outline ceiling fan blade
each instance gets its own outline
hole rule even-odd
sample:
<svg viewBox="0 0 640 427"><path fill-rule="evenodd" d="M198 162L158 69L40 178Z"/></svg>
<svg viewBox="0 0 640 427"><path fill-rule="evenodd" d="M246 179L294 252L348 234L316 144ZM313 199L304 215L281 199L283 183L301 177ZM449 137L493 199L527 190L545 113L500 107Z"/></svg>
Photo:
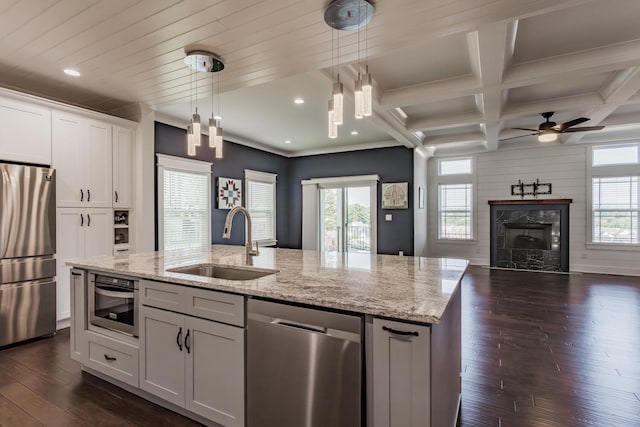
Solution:
<svg viewBox="0 0 640 427"><path fill-rule="evenodd" d="M527 134L507 138L499 139L499 141L505 141L528 136L537 135L537 132L533 133Z"/></svg>
<svg viewBox="0 0 640 427"><path fill-rule="evenodd" d="M512 128L510 129L521 130L529 131L538 133L537 132L539 131L537 129L523 128L517 127Z"/></svg>
<svg viewBox="0 0 640 427"><path fill-rule="evenodd" d="M582 117L570 121L553 126L553 129L562 132L571 127L582 123L587 121L591 119Z"/></svg>
<svg viewBox="0 0 640 427"><path fill-rule="evenodd" d="M585 127L573 128L565 129L562 133L576 132L593 131L600 130L604 128L606 126L593 126L589 127Z"/></svg>

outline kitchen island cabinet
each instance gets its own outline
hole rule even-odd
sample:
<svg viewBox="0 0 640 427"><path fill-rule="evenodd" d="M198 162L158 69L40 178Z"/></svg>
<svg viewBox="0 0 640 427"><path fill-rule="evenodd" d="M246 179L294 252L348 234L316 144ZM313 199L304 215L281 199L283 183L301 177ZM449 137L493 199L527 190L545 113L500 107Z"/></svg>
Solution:
<svg viewBox="0 0 640 427"><path fill-rule="evenodd" d="M367 413L366 425L377 427L414 426L455 426L460 400L460 282L468 264L466 260L421 258L363 254L343 254L283 249L262 248L259 256L246 259L245 247L216 245L206 248L73 260L68 263L87 276L94 272L132 278L140 282L140 389L127 389L209 425L244 426L245 324L245 306L248 299L260 299L360 316L364 341L363 362L366 372L361 398ZM248 280L229 280L182 273L174 270L193 265L212 265L263 272L264 277ZM240 407L229 406L224 400L235 393L240 397L233 399ZM73 343L84 342L77 335ZM76 328L75 333L82 335L83 331ZM83 311L74 309L73 316Z"/></svg>

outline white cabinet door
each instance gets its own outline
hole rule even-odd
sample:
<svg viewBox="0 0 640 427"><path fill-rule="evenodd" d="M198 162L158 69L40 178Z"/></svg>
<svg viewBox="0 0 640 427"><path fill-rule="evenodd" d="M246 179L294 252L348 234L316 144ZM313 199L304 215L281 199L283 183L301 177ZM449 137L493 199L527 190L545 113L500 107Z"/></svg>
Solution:
<svg viewBox="0 0 640 427"><path fill-rule="evenodd" d="M184 341L186 334L183 315L153 308L142 306L139 313L140 327L139 331L140 355L140 388L167 401L182 407L185 407L185 354Z"/></svg>
<svg viewBox="0 0 640 427"><path fill-rule="evenodd" d="M70 354L72 359L84 363L87 355L87 341L85 333L87 318L86 320L87 313L86 309L85 274L84 270L80 270L72 269L70 278L71 282L71 308L73 312L72 320L70 326Z"/></svg>
<svg viewBox="0 0 640 427"><path fill-rule="evenodd" d="M185 342L187 352L186 367L186 409L222 425L230 427L244 427L245 399L245 392L244 329L215 322L191 317L186 317L185 325L187 329L187 336Z"/></svg>
<svg viewBox="0 0 640 427"><path fill-rule="evenodd" d="M132 198L133 178L132 174L133 148L133 130L117 126L113 126L113 204L114 208L130 208L132 204Z"/></svg>
<svg viewBox="0 0 640 427"><path fill-rule="evenodd" d="M87 120L85 122L85 154L84 158L85 176L85 186L87 191L87 195L86 199L88 207L112 207L112 125L102 122Z"/></svg>
<svg viewBox="0 0 640 427"><path fill-rule="evenodd" d="M51 113L48 109L26 103L0 97L0 160L51 165Z"/></svg>
<svg viewBox="0 0 640 427"><path fill-rule="evenodd" d="M111 209L84 209L83 212L85 216L85 250L84 257L88 257L100 255L111 255L113 244L113 215Z"/></svg>
<svg viewBox="0 0 640 427"><path fill-rule="evenodd" d="M373 408L374 427L428 427L430 423L430 327L373 318Z"/></svg>
<svg viewBox="0 0 640 427"><path fill-rule="evenodd" d="M73 258L79 258L84 257L85 251L85 235L84 231L86 223L86 217L82 209L74 208L58 208L56 218L57 250L56 256L57 264L56 280L57 284L57 320L68 319L70 316L71 305L70 286L70 272L71 268L65 265L66 260Z"/></svg>
<svg viewBox="0 0 640 427"><path fill-rule="evenodd" d="M82 207L86 200L84 157L84 120L78 116L54 111L52 129L52 165L56 170L56 204L60 207Z"/></svg>

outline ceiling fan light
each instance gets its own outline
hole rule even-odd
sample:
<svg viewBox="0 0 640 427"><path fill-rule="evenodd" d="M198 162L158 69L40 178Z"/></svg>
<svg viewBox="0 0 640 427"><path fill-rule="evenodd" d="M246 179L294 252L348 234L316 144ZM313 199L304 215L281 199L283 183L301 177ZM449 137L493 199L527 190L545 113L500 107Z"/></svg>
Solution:
<svg viewBox="0 0 640 427"><path fill-rule="evenodd" d="M557 140L558 138L558 134L556 133L551 132L547 133L541 133L538 137L538 141L542 143L553 142Z"/></svg>

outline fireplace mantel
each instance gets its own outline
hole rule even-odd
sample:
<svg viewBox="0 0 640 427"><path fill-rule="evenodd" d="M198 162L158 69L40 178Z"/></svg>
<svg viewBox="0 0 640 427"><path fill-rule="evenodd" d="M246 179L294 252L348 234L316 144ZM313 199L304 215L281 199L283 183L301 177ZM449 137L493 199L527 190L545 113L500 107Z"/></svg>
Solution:
<svg viewBox="0 0 640 427"><path fill-rule="evenodd" d="M488 203L490 205L524 205L537 204L541 205L548 204L571 204L573 199L521 199L519 200L489 200Z"/></svg>

